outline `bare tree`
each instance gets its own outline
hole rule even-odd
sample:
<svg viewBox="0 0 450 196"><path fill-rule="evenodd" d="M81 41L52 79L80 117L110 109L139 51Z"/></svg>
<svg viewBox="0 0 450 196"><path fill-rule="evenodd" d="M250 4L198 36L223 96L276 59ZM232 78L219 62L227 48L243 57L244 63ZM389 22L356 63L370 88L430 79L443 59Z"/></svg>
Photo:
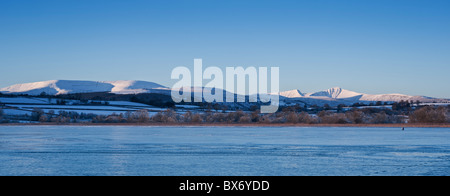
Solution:
<svg viewBox="0 0 450 196"><path fill-rule="evenodd" d="M194 123L201 123L203 121L200 114L197 113L192 115L192 119L191 122Z"/></svg>
<svg viewBox="0 0 450 196"><path fill-rule="evenodd" d="M298 119L300 123L310 124L315 123L315 121L308 113L304 112L303 112L298 115Z"/></svg>
<svg viewBox="0 0 450 196"><path fill-rule="evenodd" d="M259 122L260 120L260 110L256 110L251 113L251 118L252 122Z"/></svg>
<svg viewBox="0 0 450 196"><path fill-rule="evenodd" d="M446 108L441 106L442 107L435 108L431 106L427 106L419 109L415 111L409 116L410 118L410 122L413 123L445 123L447 119L447 110Z"/></svg>
<svg viewBox="0 0 450 196"><path fill-rule="evenodd" d="M322 111L323 112L319 113L320 122L326 124L345 124L349 122L345 114L341 113L334 113Z"/></svg>
<svg viewBox="0 0 450 196"><path fill-rule="evenodd" d="M378 124L380 124L389 123L388 114L387 116L386 112L382 111L378 113L376 113L372 116L371 123Z"/></svg>
<svg viewBox="0 0 450 196"><path fill-rule="evenodd" d="M145 109L143 110L139 110L135 112L133 112L133 116L135 120L136 119L138 123L145 123L150 121L149 113L147 109L146 111Z"/></svg>
<svg viewBox="0 0 450 196"><path fill-rule="evenodd" d="M345 114L347 118L350 122L351 123L355 124L359 124L364 123L365 115L364 113L358 110L354 110L356 111L349 111L345 113Z"/></svg>
<svg viewBox="0 0 450 196"><path fill-rule="evenodd" d="M247 115L242 116L240 117L238 122L241 123L250 123L251 122L251 118Z"/></svg>
<svg viewBox="0 0 450 196"><path fill-rule="evenodd" d="M192 121L192 112L190 111L185 112L182 116L182 121L188 123Z"/></svg>
<svg viewBox="0 0 450 196"><path fill-rule="evenodd" d="M295 124L299 122L299 118L297 113L293 112L288 112L286 115L286 119L288 123L293 123Z"/></svg>

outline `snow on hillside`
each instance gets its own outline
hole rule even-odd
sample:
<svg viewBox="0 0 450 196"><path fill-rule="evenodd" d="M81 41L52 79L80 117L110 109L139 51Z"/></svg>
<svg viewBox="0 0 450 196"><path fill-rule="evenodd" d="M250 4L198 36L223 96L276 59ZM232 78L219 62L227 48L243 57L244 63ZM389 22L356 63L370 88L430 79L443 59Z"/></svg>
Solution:
<svg viewBox="0 0 450 196"><path fill-rule="evenodd" d="M341 87L336 87L325 90L317 92L303 94L300 90L293 90L281 92L280 95L284 97L291 98L307 97L316 98L327 98L338 99L349 98L363 95L362 93L358 93L340 88Z"/></svg>
<svg viewBox="0 0 450 196"><path fill-rule="evenodd" d="M49 102L44 100L43 99L35 98L15 97L17 98L0 97L0 103L22 103L39 104L45 104Z"/></svg>
<svg viewBox="0 0 450 196"><path fill-rule="evenodd" d="M155 93L160 94L171 95L171 89L156 83L151 82L127 80L115 81L104 81L100 82L92 81L62 80L51 80L46 81L13 85L5 88L0 89L0 93L5 93L39 95L44 92L45 94L52 95L79 93L108 92L119 94ZM384 94L374 95L355 92L338 87L334 87L326 90L309 93L303 93L299 90L295 90L280 92L281 99L292 99L307 104L316 104L321 105L324 103L334 105L342 103L346 104L350 104L358 102L375 102L379 101L386 102L398 102L402 100L409 101L432 102L441 102L450 100L437 99L421 96L413 96L398 94ZM191 93L196 98L199 94L193 92L200 92L204 90L207 92L212 92L212 88L208 87L191 87ZM228 96L233 97L237 97L233 93L220 89L214 89L219 91L223 91L224 98ZM202 98L211 98L204 94ZM293 101L282 101L288 103Z"/></svg>
<svg viewBox="0 0 450 196"><path fill-rule="evenodd" d="M148 92L153 89L165 89L167 88L163 86L152 82L138 81L128 81L124 80L126 81L117 81L105 82L114 86L111 90L112 93L121 94L133 94L144 93Z"/></svg>
<svg viewBox="0 0 450 196"><path fill-rule="evenodd" d="M327 90L317 92L313 93L307 94L308 97L327 97L335 99L351 98L352 97L361 96L362 94L340 88L341 87L335 87Z"/></svg>
<svg viewBox="0 0 450 196"><path fill-rule="evenodd" d="M319 104L326 103L332 105L341 104L339 103L349 104L359 102L375 102L379 101L386 102L398 102L402 100L407 101L434 102L432 101L440 102L445 100L421 96L412 96L400 94L385 94L373 95L355 92L340 88L341 87L336 87L317 92L303 94L298 90L284 91L279 94L287 99L293 99L299 101L303 103L314 104Z"/></svg>
<svg viewBox="0 0 450 196"><path fill-rule="evenodd" d="M5 93L16 93L34 95L38 95L44 92L47 94L52 95L78 93L105 92L110 92L118 94L133 94L149 92L153 89L168 89L161 85L152 82L136 81L105 81L101 82L91 81L63 80L51 80L48 81L29 83L13 85L5 88L1 88L0 92Z"/></svg>
<svg viewBox="0 0 450 196"><path fill-rule="evenodd" d="M280 92L280 96L291 98L296 98L306 96L299 90L295 89L295 90Z"/></svg>
<svg viewBox="0 0 450 196"><path fill-rule="evenodd" d="M397 102L402 100L406 101L415 100L426 100L426 98L418 96L411 96L399 94L388 94L374 95L364 94L361 98L361 100L366 101L393 101Z"/></svg>
<svg viewBox="0 0 450 196"><path fill-rule="evenodd" d="M108 101L108 104L102 103L98 105L81 104L79 100L72 100L66 99L66 105L57 105L56 103L57 99L37 98L33 97L0 97L0 109L2 109L5 115L14 116L18 116L27 115L31 116L32 112L36 109L40 109L46 113L50 113L51 110L57 114L61 111L70 112L75 112L79 113L100 115L123 114L127 112L132 112L144 109L149 111L149 115L152 116L158 112L166 110L168 108L161 108L145 104L125 101ZM176 109L177 112L182 110ZM183 110L186 110L186 106Z"/></svg>

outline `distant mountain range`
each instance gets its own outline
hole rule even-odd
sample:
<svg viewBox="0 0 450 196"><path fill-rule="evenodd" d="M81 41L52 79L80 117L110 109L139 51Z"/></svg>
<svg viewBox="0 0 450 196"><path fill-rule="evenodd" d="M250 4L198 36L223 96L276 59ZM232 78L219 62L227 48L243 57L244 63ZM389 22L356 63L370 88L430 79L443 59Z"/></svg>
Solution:
<svg viewBox="0 0 450 196"><path fill-rule="evenodd" d="M389 102L395 101L395 102L403 100L408 101L414 100L415 101L428 101L435 98L428 97L422 96L412 96L400 94L380 94L374 95L362 93L355 92L338 87L334 87L326 90L317 92L309 93L303 93L299 90L294 90L282 92L281 91L280 95L287 98L312 98L328 100L337 99L344 99L356 101L384 101Z"/></svg>
<svg viewBox="0 0 450 196"><path fill-rule="evenodd" d="M106 92L118 94L132 94L147 93L163 89L165 90L169 90L168 88L156 83L151 82L126 80L122 81L89 81L67 80L49 80L51 81L46 81L30 83L18 84L3 88L0 89L0 93L13 94L18 94L39 95L43 92L48 95L72 94L79 93Z"/></svg>
<svg viewBox="0 0 450 196"><path fill-rule="evenodd" d="M309 93L303 93L299 90L295 90L280 92L280 96L284 97L283 101L287 104L294 104L298 103L323 105L324 104L334 105L341 104L366 103L379 102L391 102L410 101L429 102L427 103L436 102L442 102L446 103L450 101L449 99L441 99L423 96L414 96L399 94L377 94L375 95L355 92L338 87L334 87L329 89L317 92Z"/></svg>
<svg viewBox="0 0 450 196"><path fill-rule="evenodd" d="M171 89L162 85L152 82L127 80L121 81L88 81L66 80L52 80L40 82L18 84L3 88L0 88L0 92L6 94L18 94L39 95L43 93L50 95L70 94L81 93L106 92L117 94L132 94L149 93L170 94ZM295 90L280 92L281 105L300 104L314 105L315 104L320 105L327 104L331 105L346 104L350 104L360 102L398 102L402 100L409 101L432 102L449 102L450 100L446 99L439 99L422 96L414 96L398 94L382 94L374 95L355 92L337 87L325 90L311 93L304 93L299 90ZM196 91L195 88L191 91Z"/></svg>

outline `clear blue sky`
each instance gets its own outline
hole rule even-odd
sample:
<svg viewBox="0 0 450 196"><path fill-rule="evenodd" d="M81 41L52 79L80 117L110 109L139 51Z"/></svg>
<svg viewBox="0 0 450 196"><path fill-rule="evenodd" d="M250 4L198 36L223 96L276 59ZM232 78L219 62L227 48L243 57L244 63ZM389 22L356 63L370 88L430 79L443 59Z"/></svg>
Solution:
<svg viewBox="0 0 450 196"><path fill-rule="evenodd" d="M87 80L140 80L151 81L170 86L175 82L169 78L172 68L179 66L193 66L193 58L202 58L204 66L279 66L281 78L280 85L281 90L300 89L305 92L317 91L336 86L364 93L398 93L450 98L450 0L294 0L290 1L244 0L163 0L159 1L139 0L0 0L0 88L19 83L58 79Z"/></svg>

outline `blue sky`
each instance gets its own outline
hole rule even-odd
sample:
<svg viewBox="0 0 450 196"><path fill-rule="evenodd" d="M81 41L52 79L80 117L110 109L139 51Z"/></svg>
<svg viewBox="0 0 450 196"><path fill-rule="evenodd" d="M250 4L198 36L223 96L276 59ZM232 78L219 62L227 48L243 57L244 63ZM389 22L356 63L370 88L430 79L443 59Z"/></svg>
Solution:
<svg viewBox="0 0 450 196"><path fill-rule="evenodd" d="M0 0L0 88L19 83L58 79L85 80L140 80L151 81L170 86L177 81L169 79L172 69L178 66L193 66L193 58L203 58L203 66L269 66L280 66L280 90L300 89L305 92L317 91L337 86L362 93L398 93L450 98L450 0L295 0L291 1L243 0L183 0L166 0L162 1L136 0Z"/></svg>

